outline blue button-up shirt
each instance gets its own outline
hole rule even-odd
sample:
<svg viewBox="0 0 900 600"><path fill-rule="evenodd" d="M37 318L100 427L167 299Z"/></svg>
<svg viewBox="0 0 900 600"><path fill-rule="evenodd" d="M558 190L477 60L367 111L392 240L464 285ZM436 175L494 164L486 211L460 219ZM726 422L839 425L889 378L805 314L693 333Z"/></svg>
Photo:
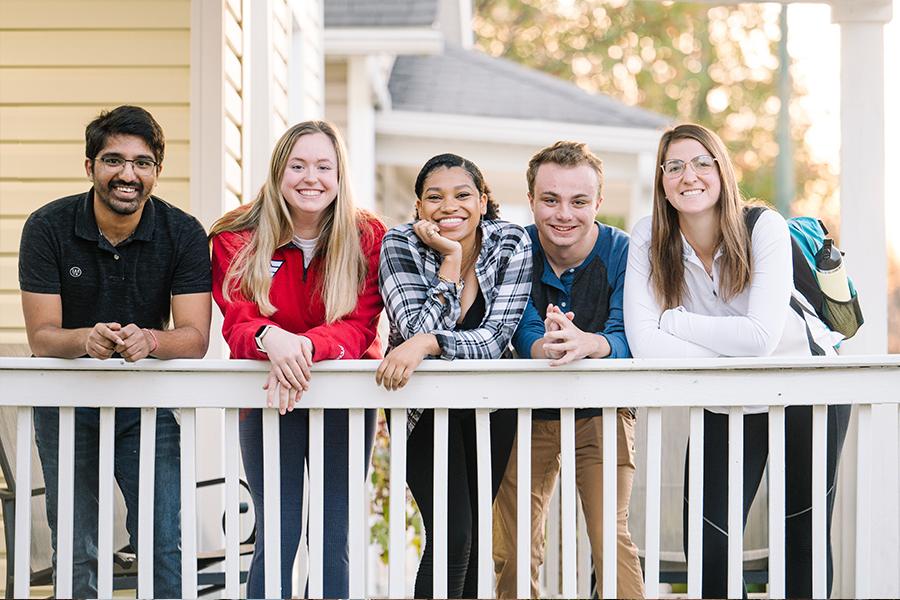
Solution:
<svg viewBox="0 0 900 600"><path fill-rule="evenodd" d="M608 358L630 358L631 356L624 330L623 305L624 285L628 251L628 235L617 228L598 223L599 234L591 252L579 266L565 270L559 277L554 272L542 250L537 248L535 260L541 259L544 263L542 282L558 290L557 304L563 312L571 311L571 300L572 286L577 274L594 260L601 260L606 265L609 287L612 291L609 301L609 315L603 330L594 332L605 337L609 343L611 352ZM538 312L530 298L523 316L513 338L513 344L519 356L523 358L531 358L531 349L534 342L543 337L545 332L544 319ZM533 240L537 240L535 225L527 227Z"/></svg>

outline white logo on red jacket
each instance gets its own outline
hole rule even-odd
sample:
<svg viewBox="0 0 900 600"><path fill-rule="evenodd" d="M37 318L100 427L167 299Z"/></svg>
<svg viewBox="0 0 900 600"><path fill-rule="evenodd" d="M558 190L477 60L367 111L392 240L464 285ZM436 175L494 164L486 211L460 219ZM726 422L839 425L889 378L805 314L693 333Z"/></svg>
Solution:
<svg viewBox="0 0 900 600"><path fill-rule="evenodd" d="M274 276L281 267L285 261L283 260L276 260L272 259L270 262L270 276L274 277Z"/></svg>

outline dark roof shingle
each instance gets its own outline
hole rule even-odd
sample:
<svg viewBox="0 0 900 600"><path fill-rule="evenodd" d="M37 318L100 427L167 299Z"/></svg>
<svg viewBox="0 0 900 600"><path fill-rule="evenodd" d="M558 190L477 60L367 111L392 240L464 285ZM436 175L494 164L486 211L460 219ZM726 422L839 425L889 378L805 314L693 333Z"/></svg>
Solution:
<svg viewBox="0 0 900 600"><path fill-rule="evenodd" d="M629 106L608 96L588 92L571 83L505 59L491 57L480 51L465 49L447 44L443 54L427 56L401 56L397 58L390 77L389 86L393 109L398 110L533 120L543 120L623 127L658 128L669 123L668 118L641 108Z"/></svg>

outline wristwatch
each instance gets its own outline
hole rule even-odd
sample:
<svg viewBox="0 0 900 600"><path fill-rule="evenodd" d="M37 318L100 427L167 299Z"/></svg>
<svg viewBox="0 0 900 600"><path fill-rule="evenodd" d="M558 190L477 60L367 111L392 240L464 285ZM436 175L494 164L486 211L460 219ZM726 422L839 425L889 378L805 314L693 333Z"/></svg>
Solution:
<svg viewBox="0 0 900 600"><path fill-rule="evenodd" d="M267 353L264 347L262 342L264 337L271 327L270 325L262 325L256 332L254 337L256 345L258 351L262 353Z"/></svg>

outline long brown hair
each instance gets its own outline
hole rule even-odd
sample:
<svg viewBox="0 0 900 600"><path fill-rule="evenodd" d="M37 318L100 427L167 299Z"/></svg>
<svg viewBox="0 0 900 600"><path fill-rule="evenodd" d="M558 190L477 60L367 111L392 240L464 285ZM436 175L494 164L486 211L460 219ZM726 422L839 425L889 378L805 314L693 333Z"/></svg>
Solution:
<svg viewBox="0 0 900 600"><path fill-rule="evenodd" d="M304 135L322 133L331 138L337 158L338 190L336 199L324 210L315 253L324 257L325 268L321 291L326 310L326 321L331 323L353 311L366 278L367 264L360 244L361 222L374 217L356 208L348 179L349 170L345 145L337 129L326 121L305 121L292 126L279 139L273 151L266 181L249 208L238 208L221 217L211 228L210 237L225 231L252 230L251 239L236 255L223 281L223 295L229 300L231 292L239 290L244 296L257 304L262 314L271 315L277 310L268 297L271 286L270 262L275 249L291 241L294 231L290 213L280 191L280 184L292 150L298 139Z"/></svg>
<svg viewBox="0 0 900 600"><path fill-rule="evenodd" d="M663 174L661 166L673 141L691 139L703 145L715 160L721 181L721 192L717 203L720 233L720 247L722 251L722 264L719 293L726 301L746 289L751 276L750 240L743 216L744 201L738 186L733 164L724 143L715 133L700 125L688 123L679 125L665 132L660 139L655 177L650 257L651 281L657 300L664 310L681 305L687 289L684 277L683 250L678 211L667 200L663 186Z"/></svg>

